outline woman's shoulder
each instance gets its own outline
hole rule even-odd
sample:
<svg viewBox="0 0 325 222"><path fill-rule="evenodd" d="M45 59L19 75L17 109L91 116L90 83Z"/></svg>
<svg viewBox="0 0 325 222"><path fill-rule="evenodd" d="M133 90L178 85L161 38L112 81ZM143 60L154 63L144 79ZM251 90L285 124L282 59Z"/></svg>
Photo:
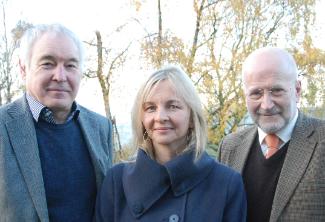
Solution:
<svg viewBox="0 0 325 222"><path fill-rule="evenodd" d="M117 183L122 181L123 175L124 173L125 175L125 171L127 171L134 167L135 162L122 162L114 165L110 168L107 171L105 176L104 183L113 183L111 182Z"/></svg>
<svg viewBox="0 0 325 222"><path fill-rule="evenodd" d="M228 166L223 163L222 163L217 160L215 160L215 168L220 171L222 171L226 173L231 174L236 173L234 174L239 174L239 172L238 172L234 169Z"/></svg>
<svg viewBox="0 0 325 222"><path fill-rule="evenodd" d="M214 166L212 170L212 175L213 175L221 180L226 181L228 181L234 179L234 178L241 179L241 174L232 168L224 164L219 162L216 160L215 159L213 164Z"/></svg>
<svg viewBox="0 0 325 222"><path fill-rule="evenodd" d="M211 170L215 173L230 174L237 174L239 173L232 168L220 162L212 156L205 152L202 156L203 161L213 169Z"/></svg>
<svg viewBox="0 0 325 222"><path fill-rule="evenodd" d="M122 176L124 171L126 170L130 170L130 168L133 168L135 164L135 162L133 161L129 161L127 162L123 162L117 163L110 168L108 170L106 174L106 176L108 176L110 175L115 177Z"/></svg>

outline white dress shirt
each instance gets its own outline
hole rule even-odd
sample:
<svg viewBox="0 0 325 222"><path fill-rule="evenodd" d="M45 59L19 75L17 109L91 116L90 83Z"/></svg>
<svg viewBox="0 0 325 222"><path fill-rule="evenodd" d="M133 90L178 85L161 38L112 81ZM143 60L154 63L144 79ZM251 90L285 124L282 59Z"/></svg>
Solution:
<svg viewBox="0 0 325 222"><path fill-rule="evenodd" d="M275 134L280 138L280 145L279 149L283 147L283 145L287 143L291 138L292 133L298 117L298 110L297 108L294 118L290 120L289 124L288 124L282 129ZM267 149L267 147L264 140L267 134L260 128L258 126L258 132L259 140L263 154L266 155Z"/></svg>

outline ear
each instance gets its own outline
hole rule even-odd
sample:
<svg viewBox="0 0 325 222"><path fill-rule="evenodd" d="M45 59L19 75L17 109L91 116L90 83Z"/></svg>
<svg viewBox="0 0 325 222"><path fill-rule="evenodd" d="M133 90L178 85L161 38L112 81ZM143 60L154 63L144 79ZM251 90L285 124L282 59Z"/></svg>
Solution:
<svg viewBox="0 0 325 222"><path fill-rule="evenodd" d="M300 99L301 93L301 81L299 80L297 80L295 84L295 88L296 102L298 103Z"/></svg>
<svg viewBox="0 0 325 222"><path fill-rule="evenodd" d="M22 62L20 58L19 60L19 68L21 76L23 80L26 80L26 74L27 76L26 71L26 67L25 63Z"/></svg>

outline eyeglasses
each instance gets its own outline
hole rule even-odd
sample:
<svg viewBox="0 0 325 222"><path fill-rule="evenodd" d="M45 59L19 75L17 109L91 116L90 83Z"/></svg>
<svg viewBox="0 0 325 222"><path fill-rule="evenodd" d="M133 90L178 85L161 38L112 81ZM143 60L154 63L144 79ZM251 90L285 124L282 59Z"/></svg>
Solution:
<svg viewBox="0 0 325 222"><path fill-rule="evenodd" d="M249 99L253 100L257 100L261 99L264 95L265 93L269 93L273 99L274 98L275 98L284 96L287 92L288 91L284 89L279 87L274 87L270 89L264 89L258 88L260 89L254 89L248 92L246 95Z"/></svg>

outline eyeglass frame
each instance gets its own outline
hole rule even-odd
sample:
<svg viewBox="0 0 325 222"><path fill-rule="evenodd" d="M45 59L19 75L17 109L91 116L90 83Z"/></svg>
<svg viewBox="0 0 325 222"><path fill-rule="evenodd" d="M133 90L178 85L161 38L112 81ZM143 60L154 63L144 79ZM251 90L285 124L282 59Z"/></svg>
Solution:
<svg viewBox="0 0 325 222"><path fill-rule="evenodd" d="M254 89L245 93L246 97L249 99L253 101L259 101L266 93L266 92L270 94L271 98L278 98L282 97L287 94L290 89L290 88L287 90L282 87L278 86L274 86L269 89L261 88ZM255 96L252 94L255 93Z"/></svg>

